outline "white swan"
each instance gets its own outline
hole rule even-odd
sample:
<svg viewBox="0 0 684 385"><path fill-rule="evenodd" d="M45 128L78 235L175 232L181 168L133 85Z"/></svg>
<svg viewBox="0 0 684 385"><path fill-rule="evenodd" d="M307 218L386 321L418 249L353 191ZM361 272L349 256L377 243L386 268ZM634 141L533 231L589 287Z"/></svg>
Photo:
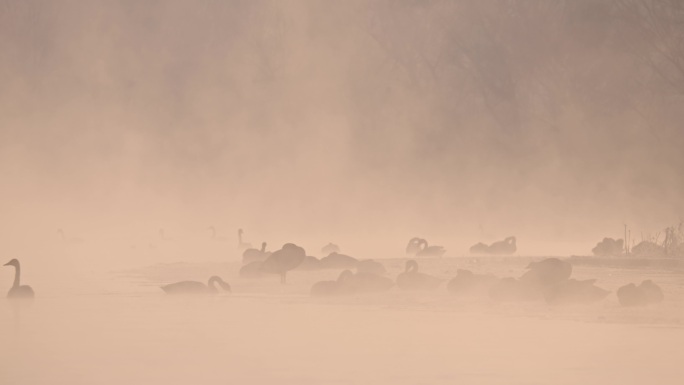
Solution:
<svg viewBox="0 0 684 385"><path fill-rule="evenodd" d="M218 283L224 291L231 292L231 288L229 284L225 282L218 276L213 276L208 279L208 284L196 281L183 281L161 286L161 289L165 291L168 294L217 294L218 290L213 284Z"/></svg>
<svg viewBox="0 0 684 385"><path fill-rule="evenodd" d="M437 289L443 280L433 276L418 272L418 263L414 260L410 260L406 262L405 271L399 274L396 279L397 286L402 290L432 290Z"/></svg>
<svg viewBox="0 0 684 385"><path fill-rule="evenodd" d="M21 271L19 262L16 258L11 260L3 266L15 266L15 277L14 282L12 287L9 291L7 297L10 298L33 298L35 295L33 290L30 286L26 285L20 285L20 273Z"/></svg>

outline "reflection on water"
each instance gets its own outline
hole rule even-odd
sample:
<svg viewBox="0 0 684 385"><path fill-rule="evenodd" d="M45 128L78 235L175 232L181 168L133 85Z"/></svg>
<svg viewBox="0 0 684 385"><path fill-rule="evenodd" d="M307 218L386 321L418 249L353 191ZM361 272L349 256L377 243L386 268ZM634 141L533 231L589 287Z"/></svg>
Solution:
<svg viewBox="0 0 684 385"><path fill-rule="evenodd" d="M443 287L435 293L404 293L395 289L383 294L331 299L311 298L306 294L311 282L336 276L338 272L293 272L288 286L282 288L277 278L253 281L236 279L239 266L222 265L218 274L226 274L235 292L231 295L182 298L166 296L156 284L175 280L180 271L166 265L115 276L112 282L125 289L113 294L38 296L33 303L3 301L0 307L0 342L0 384L108 384L141 383L187 384L202 381L214 383L381 383L404 384L427 383L565 383L572 384L633 383L678 383L684 376L681 360L684 352L681 300L681 274L664 272L605 271L592 267L576 267L576 274L596 277L611 290L633 277L658 276L669 300L648 309L621 309L613 295L598 305L556 308L541 304L496 304L480 299L455 299ZM449 261L421 262L429 273L444 277L452 274ZM185 269L185 277L191 279L204 274L207 267L197 264ZM489 267L480 271L516 272L520 265ZM402 265L388 260L389 276L395 277Z"/></svg>

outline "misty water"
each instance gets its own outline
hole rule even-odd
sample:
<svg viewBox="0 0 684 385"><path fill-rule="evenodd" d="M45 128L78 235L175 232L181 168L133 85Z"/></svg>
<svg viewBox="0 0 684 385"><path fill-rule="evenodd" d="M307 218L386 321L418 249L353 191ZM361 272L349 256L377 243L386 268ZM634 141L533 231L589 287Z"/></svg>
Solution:
<svg viewBox="0 0 684 385"><path fill-rule="evenodd" d="M189 383L406 384L684 384L684 129L684 8L679 0L253 0L141 1L0 0L0 264L21 261L21 283L35 290L34 301L0 301L0 384L185 384ZM337 279L340 269L289 272L284 286L276 275L253 280L240 278L242 251L248 244L274 252L291 241L319 259L328 241L339 245L343 254L381 262L392 281L405 269L407 240L427 237L430 246L443 246L443 258L417 258L421 271L444 280L435 292L406 292L394 287L387 292L316 299L309 294L316 281ZM610 293L598 302L568 306L547 305L544 301L498 302L486 295L454 296L445 287L461 268L502 278L522 276L529 263L553 256L572 264L572 279L591 280ZM232 293L181 299L166 294L159 286L186 280L205 281L216 274L231 285ZM663 290L663 301L640 307L623 307L615 294L621 286L650 279ZM500 256L472 253L471 246L514 238L517 249ZM0 295L13 290L14 264L0 267ZM592 251L605 237L604 250Z"/></svg>
<svg viewBox="0 0 684 385"><path fill-rule="evenodd" d="M575 263L573 278L597 278L601 286L614 292L600 303L569 306L550 306L542 302L496 303L485 297L455 297L443 287L433 292L403 292L395 288L386 293L334 298L310 298L310 285L319 280L336 278L340 270L290 272L287 285L280 285L276 275L254 280L238 278L239 263L217 262L176 262L129 269L88 273L95 284L85 285L81 294L66 286L43 290L33 303L4 302L0 308L2 347L0 359L3 384L75 383L84 384L228 382L265 383L444 383L523 384L538 383L637 384L654 381L661 384L678 384L684 374L680 359L684 353L684 270L658 267L618 268ZM518 276L529 262L542 258L508 257L420 259L421 270L448 280L459 267L504 276ZM614 293L618 285L650 278L658 282L665 292L665 302L644 308L621 308ZM211 274L218 274L231 283L233 293L214 296L182 297L167 296L158 286L184 279L204 280ZM381 259L391 278L403 270L403 259Z"/></svg>

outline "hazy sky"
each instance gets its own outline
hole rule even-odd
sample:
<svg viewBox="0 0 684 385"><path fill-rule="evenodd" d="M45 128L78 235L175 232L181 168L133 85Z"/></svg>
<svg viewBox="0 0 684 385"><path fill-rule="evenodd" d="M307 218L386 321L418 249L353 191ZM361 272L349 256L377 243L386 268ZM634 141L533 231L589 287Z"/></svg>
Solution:
<svg viewBox="0 0 684 385"><path fill-rule="evenodd" d="M231 240L237 227L244 227L254 243L264 239L342 240L379 248L387 242L400 249L409 236L431 237L461 255L473 243L518 235L521 252L541 250L533 245L580 242L589 248L604 236L620 236L625 222L636 232L655 232L683 218L684 73L671 64L683 59L681 22L651 36L633 1L621 7L610 1L356 1L123 1L88 2L66 1L0 1L0 210L5 244L26 236L54 237L57 227L86 235L116 232L156 235L158 228L199 232L214 224Z"/></svg>

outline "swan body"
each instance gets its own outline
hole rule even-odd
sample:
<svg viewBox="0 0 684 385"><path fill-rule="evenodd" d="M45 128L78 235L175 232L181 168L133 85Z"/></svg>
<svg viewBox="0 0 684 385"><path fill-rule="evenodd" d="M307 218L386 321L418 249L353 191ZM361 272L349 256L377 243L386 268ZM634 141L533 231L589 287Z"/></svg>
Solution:
<svg viewBox="0 0 684 385"><path fill-rule="evenodd" d="M348 269L355 268L358 263L357 259L347 255L336 253L338 252L332 252L327 256L321 259L321 267L331 269Z"/></svg>
<svg viewBox="0 0 684 385"><path fill-rule="evenodd" d="M561 283L569 279L572 273L572 266L569 262L554 258L548 258L541 261L531 262L527 267L528 271L520 277L520 280L528 284L542 286L549 286L555 284Z"/></svg>
<svg viewBox="0 0 684 385"><path fill-rule="evenodd" d="M349 286L345 283L354 275L350 270L345 270L338 276L337 280L331 281L320 281L312 285L310 292L312 296L322 297L343 295L352 293Z"/></svg>
<svg viewBox="0 0 684 385"><path fill-rule="evenodd" d="M633 283L620 287L617 291L617 296L619 301L622 306L645 306L651 304L662 302L664 296L661 288L651 280L645 280L638 286Z"/></svg>
<svg viewBox="0 0 684 385"><path fill-rule="evenodd" d="M415 237L410 239L406 247L406 254L408 255L415 256L421 249L421 243L426 242L425 240L418 237Z"/></svg>
<svg viewBox="0 0 684 385"><path fill-rule="evenodd" d="M610 292L595 285L595 279L583 280L569 279L566 281L555 285L547 289L544 295L546 302L552 305L560 305L583 304L596 302L607 297Z"/></svg>
<svg viewBox="0 0 684 385"><path fill-rule="evenodd" d="M492 275L476 274L471 271L458 268L456 277L450 280L447 285L447 290L453 294L467 294L476 293L489 290L496 282L497 278Z"/></svg>
<svg viewBox="0 0 684 385"><path fill-rule="evenodd" d="M7 298L15 299L30 298L34 298L35 294L33 290L29 285L20 285L20 278L21 270L19 261L16 259L12 259L7 263L3 266L15 266L15 278L12 286L7 295Z"/></svg>
<svg viewBox="0 0 684 385"><path fill-rule="evenodd" d="M248 263L241 267L239 271L239 276L242 278L252 279L261 278L265 275L261 269L263 261L254 261L249 263Z"/></svg>
<svg viewBox="0 0 684 385"><path fill-rule="evenodd" d="M359 261L356 265L357 273L368 273L377 274L381 275L386 273L386 269L382 263L369 259L367 260L363 260Z"/></svg>
<svg viewBox="0 0 684 385"><path fill-rule="evenodd" d="M303 248L291 243L286 243L281 249L274 252L265 260L263 262L261 266L261 271L266 273L279 274L281 278L281 285L286 283L286 272L299 266L303 262L306 257L306 253Z"/></svg>
<svg viewBox="0 0 684 385"><path fill-rule="evenodd" d="M160 287L168 294L176 295L181 294L217 294L218 290L215 286L216 282L224 291L231 292L231 288L229 284L225 282L218 276L211 276L206 284L196 281L182 281L162 286Z"/></svg>
<svg viewBox="0 0 684 385"><path fill-rule="evenodd" d="M475 254L509 255L513 254L517 251L516 241L517 243L516 237L512 236L506 238L502 241L493 242L490 246L480 242L470 247L470 253Z"/></svg>
<svg viewBox="0 0 684 385"><path fill-rule="evenodd" d="M399 274L396 279L397 286L402 290L435 290L440 286L442 279L426 274L418 272L418 263L414 260L410 260L406 262L405 271Z"/></svg>
<svg viewBox="0 0 684 385"><path fill-rule="evenodd" d="M350 277L346 282L351 288L352 291L356 293L368 293L381 292L389 290L396 284L389 278L377 274L371 273L358 272Z"/></svg>
<svg viewBox="0 0 684 385"><path fill-rule="evenodd" d="M321 268L321 261L317 258L313 256L306 256L302 262L296 269L299 270L304 270L309 271L320 270Z"/></svg>
<svg viewBox="0 0 684 385"><path fill-rule="evenodd" d="M442 257L446 251L442 246L429 246L427 240L417 237L413 237L409 242L406 248L406 254L411 255L417 257Z"/></svg>
<svg viewBox="0 0 684 385"><path fill-rule="evenodd" d="M266 242L262 242L261 249L249 248L243 251L243 260L242 258L243 263L247 263L257 261L262 261L266 259L271 253L265 251L266 246Z"/></svg>
<svg viewBox="0 0 684 385"><path fill-rule="evenodd" d="M338 245L331 243L329 243L320 249L323 255L328 255L331 253L336 252L340 252L340 249Z"/></svg>

